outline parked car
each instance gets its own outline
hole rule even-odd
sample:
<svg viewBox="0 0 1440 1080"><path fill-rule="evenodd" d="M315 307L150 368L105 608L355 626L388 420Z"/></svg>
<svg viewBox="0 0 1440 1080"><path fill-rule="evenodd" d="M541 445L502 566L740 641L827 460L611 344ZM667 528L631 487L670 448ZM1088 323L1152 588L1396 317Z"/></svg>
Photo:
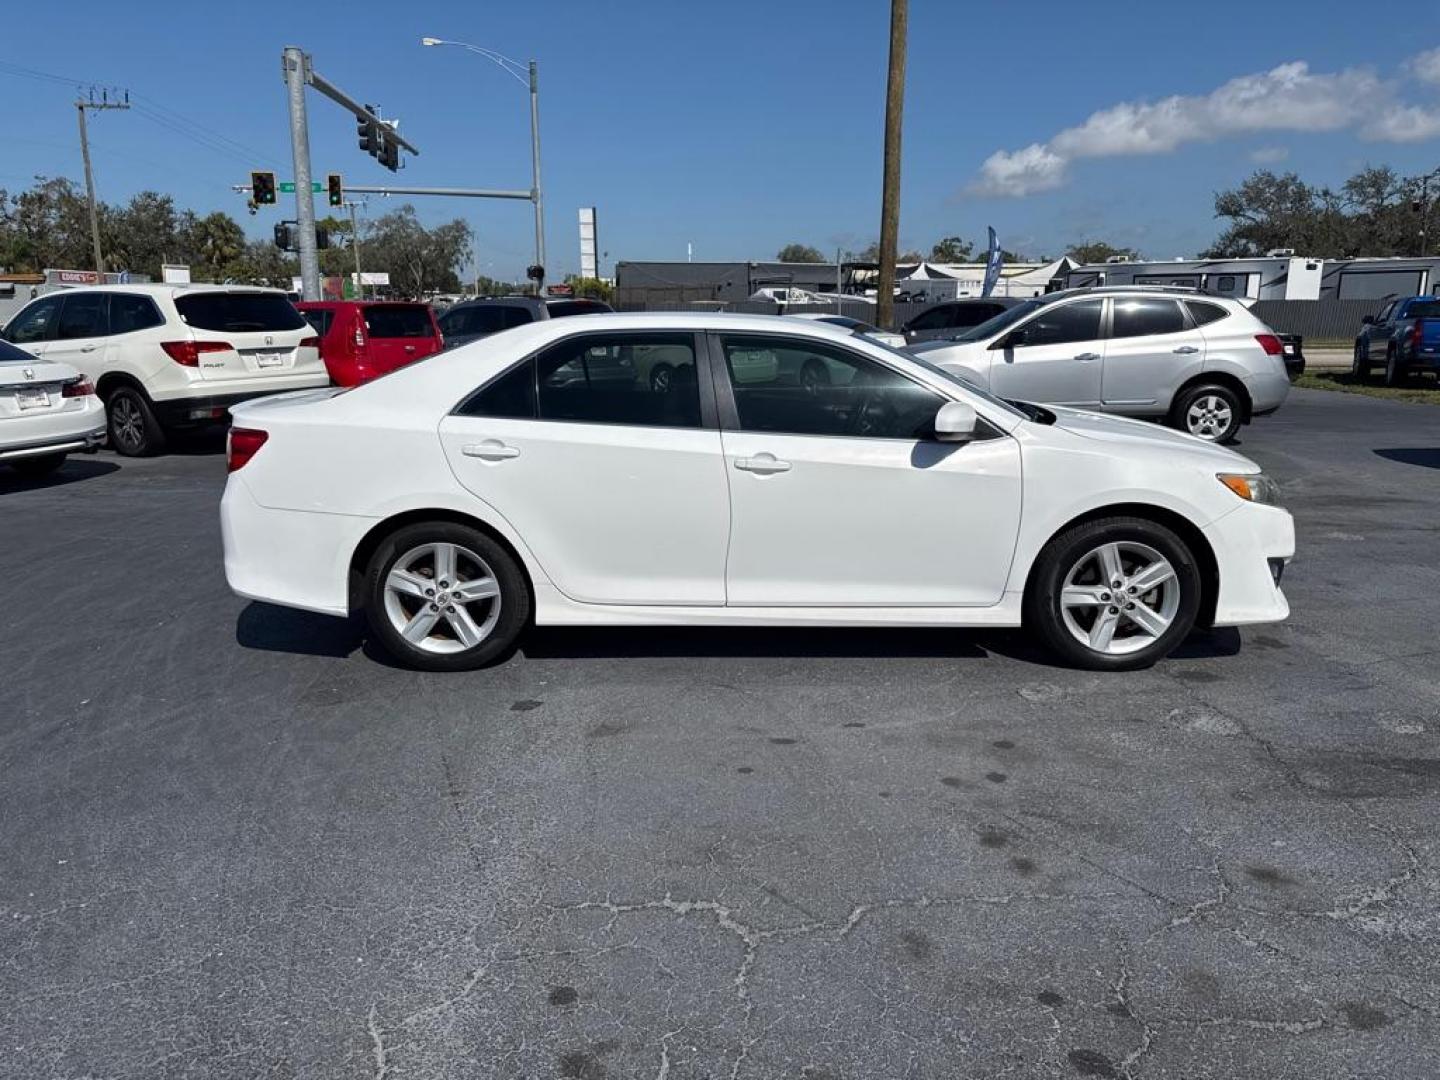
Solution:
<svg viewBox="0 0 1440 1080"><path fill-rule="evenodd" d="M1159 420L1199 438L1222 443L1234 437L1242 424L1280 408L1290 388L1281 340L1240 301L1176 289L1149 287L1105 287L1053 293L1026 301L954 339L911 346L916 355L966 377L999 396Z"/></svg>
<svg viewBox="0 0 1440 1080"><path fill-rule="evenodd" d="M1022 303L1019 299L1007 297L991 297L980 299L964 299L942 302L927 309L907 322L902 329L905 340L910 343L954 337L985 322Z"/></svg>
<svg viewBox="0 0 1440 1080"><path fill-rule="evenodd" d="M325 301L300 303L295 306L320 337L320 354L332 382L340 386L354 386L441 350L444 342L430 305L410 302Z"/></svg>
<svg viewBox="0 0 1440 1080"><path fill-rule="evenodd" d="M1440 298L1429 296L1415 296L1391 300L1376 316L1365 316L1355 344L1352 372L1356 379L1368 379L1376 363L1382 363L1384 384L1388 386L1401 385L1410 373L1420 371L1440 372Z"/></svg>
<svg viewBox="0 0 1440 1080"><path fill-rule="evenodd" d="M0 332L0 336L47 360L69 364L92 381L107 410L109 441L119 453L132 456L160 452L170 432L225 419L229 406L258 395L329 384L319 356L318 338L281 290L195 284L83 287L48 294L31 301Z"/></svg>
<svg viewBox="0 0 1440 1080"><path fill-rule="evenodd" d="M0 462L29 477L45 476L59 468L71 452L93 453L105 439L105 414L91 382L68 364L50 363L6 342L0 341Z"/></svg>
<svg viewBox="0 0 1440 1080"><path fill-rule="evenodd" d="M1068 662L1107 671L1144 666L1169 653L1196 626L1273 622L1289 613L1279 578L1294 549L1293 521L1256 465L1231 451L1137 421L1064 409L1008 404L911 355L823 323L771 317L678 312L545 320L454 350L355 389L290 394L237 407L221 514L227 582L243 597L334 615L364 609L375 641L409 666L435 670L469 669L504 656L528 625L1027 626ZM661 392L644 379L601 381L583 377L592 358L625 348L666 348L681 363ZM826 386L736 379L736 356L786 357L776 370L817 361L831 371Z"/></svg>
<svg viewBox="0 0 1440 1080"><path fill-rule="evenodd" d="M844 328L854 333L863 334L889 346L902 347L907 343L905 337L901 334L883 330L863 321L842 315L821 313L790 313L792 317L813 320Z"/></svg>
<svg viewBox="0 0 1440 1080"><path fill-rule="evenodd" d="M1287 334L1277 334L1282 346L1282 353L1288 375L1292 383L1299 379L1304 373L1306 368L1306 363L1303 351L1303 339L1301 335Z"/></svg>
<svg viewBox="0 0 1440 1080"><path fill-rule="evenodd" d="M494 333L533 322L577 315L612 312L609 305L597 300L582 298L544 298L516 296L512 297L482 298L464 302L447 309L439 318L439 326L448 348L475 341Z"/></svg>

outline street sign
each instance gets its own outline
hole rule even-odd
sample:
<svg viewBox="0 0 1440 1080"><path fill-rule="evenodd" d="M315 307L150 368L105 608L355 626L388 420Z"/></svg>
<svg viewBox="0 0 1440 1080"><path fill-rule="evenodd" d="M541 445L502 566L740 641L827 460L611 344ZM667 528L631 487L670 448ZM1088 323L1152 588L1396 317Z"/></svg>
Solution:
<svg viewBox="0 0 1440 1080"><path fill-rule="evenodd" d="M297 185L293 182L280 182L278 188L281 193L294 193ZM324 186L318 181L312 181L311 186L312 193L320 193L324 190Z"/></svg>

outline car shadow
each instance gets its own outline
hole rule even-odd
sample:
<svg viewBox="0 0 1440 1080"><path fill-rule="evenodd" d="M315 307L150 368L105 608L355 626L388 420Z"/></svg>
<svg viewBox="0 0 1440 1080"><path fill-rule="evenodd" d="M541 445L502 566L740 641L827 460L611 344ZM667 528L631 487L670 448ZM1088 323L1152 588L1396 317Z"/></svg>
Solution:
<svg viewBox="0 0 1440 1080"><path fill-rule="evenodd" d="M168 448L169 453L184 456L202 456L226 453L226 444L229 427L225 424L178 430L171 433Z"/></svg>
<svg viewBox="0 0 1440 1080"><path fill-rule="evenodd" d="M337 658L347 658L364 644L364 621L359 617L340 618L254 601L242 610L237 620L235 635L237 643L243 648Z"/></svg>
<svg viewBox="0 0 1440 1080"><path fill-rule="evenodd" d="M0 467L0 494L20 491L45 489L96 478L120 471L121 466L110 461L89 459L69 458L59 469L45 477L31 479L10 468Z"/></svg>
<svg viewBox="0 0 1440 1080"><path fill-rule="evenodd" d="M1376 449L1372 452L1381 457L1398 463L1423 467L1440 469L1440 448L1396 448L1392 449Z"/></svg>

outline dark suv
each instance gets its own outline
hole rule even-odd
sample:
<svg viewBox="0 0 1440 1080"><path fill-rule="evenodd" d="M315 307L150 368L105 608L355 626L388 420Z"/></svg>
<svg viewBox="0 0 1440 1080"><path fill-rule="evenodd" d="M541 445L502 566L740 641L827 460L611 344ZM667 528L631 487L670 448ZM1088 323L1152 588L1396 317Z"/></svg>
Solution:
<svg viewBox="0 0 1440 1080"><path fill-rule="evenodd" d="M942 302L927 309L907 323L902 329L907 343L954 337L966 330L977 326L1007 309L1021 303L1021 299L1008 297L986 297Z"/></svg>
<svg viewBox="0 0 1440 1080"><path fill-rule="evenodd" d="M611 313L614 309L601 301L579 298L542 298L522 296L477 299L456 304L439 316L439 325L447 349L470 342L503 330L541 320L583 314Z"/></svg>

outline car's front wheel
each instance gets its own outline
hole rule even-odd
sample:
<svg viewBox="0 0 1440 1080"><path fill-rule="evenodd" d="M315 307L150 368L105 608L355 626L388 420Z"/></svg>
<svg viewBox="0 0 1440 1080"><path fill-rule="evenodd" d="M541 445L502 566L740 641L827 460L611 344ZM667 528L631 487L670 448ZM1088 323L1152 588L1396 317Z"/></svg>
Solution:
<svg viewBox="0 0 1440 1080"><path fill-rule="evenodd" d="M1370 366L1367 349L1357 342L1354 349L1352 364L1352 378L1359 383L1368 379L1370 374Z"/></svg>
<svg viewBox="0 0 1440 1080"><path fill-rule="evenodd" d="M146 456L164 451L166 436L146 396L139 390L129 386L121 386L113 391L106 400L109 439L112 447L123 456Z"/></svg>
<svg viewBox="0 0 1440 1080"><path fill-rule="evenodd" d="M1242 422L1243 406L1238 394L1229 387L1221 384L1205 384L1192 387L1181 394L1175 403L1171 415L1172 425L1195 436L1218 443L1227 442L1237 434Z"/></svg>
<svg viewBox="0 0 1440 1080"><path fill-rule="evenodd" d="M1036 563L1026 598L1026 624L1065 660L1079 667L1095 670L1127 670L1149 666L1172 651L1192 630L1201 604L1201 577L1192 552L1173 531L1145 518L1115 517L1083 523L1060 534L1045 547Z"/></svg>
<svg viewBox="0 0 1440 1080"><path fill-rule="evenodd" d="M366 615L373 634L390 654L407 666L431 671L457 671L482 667L509 652L530 618L531 600L522 569L503 546L477 529L447 521L405 526L384 541L371 558L366 575Z"/></svg>

